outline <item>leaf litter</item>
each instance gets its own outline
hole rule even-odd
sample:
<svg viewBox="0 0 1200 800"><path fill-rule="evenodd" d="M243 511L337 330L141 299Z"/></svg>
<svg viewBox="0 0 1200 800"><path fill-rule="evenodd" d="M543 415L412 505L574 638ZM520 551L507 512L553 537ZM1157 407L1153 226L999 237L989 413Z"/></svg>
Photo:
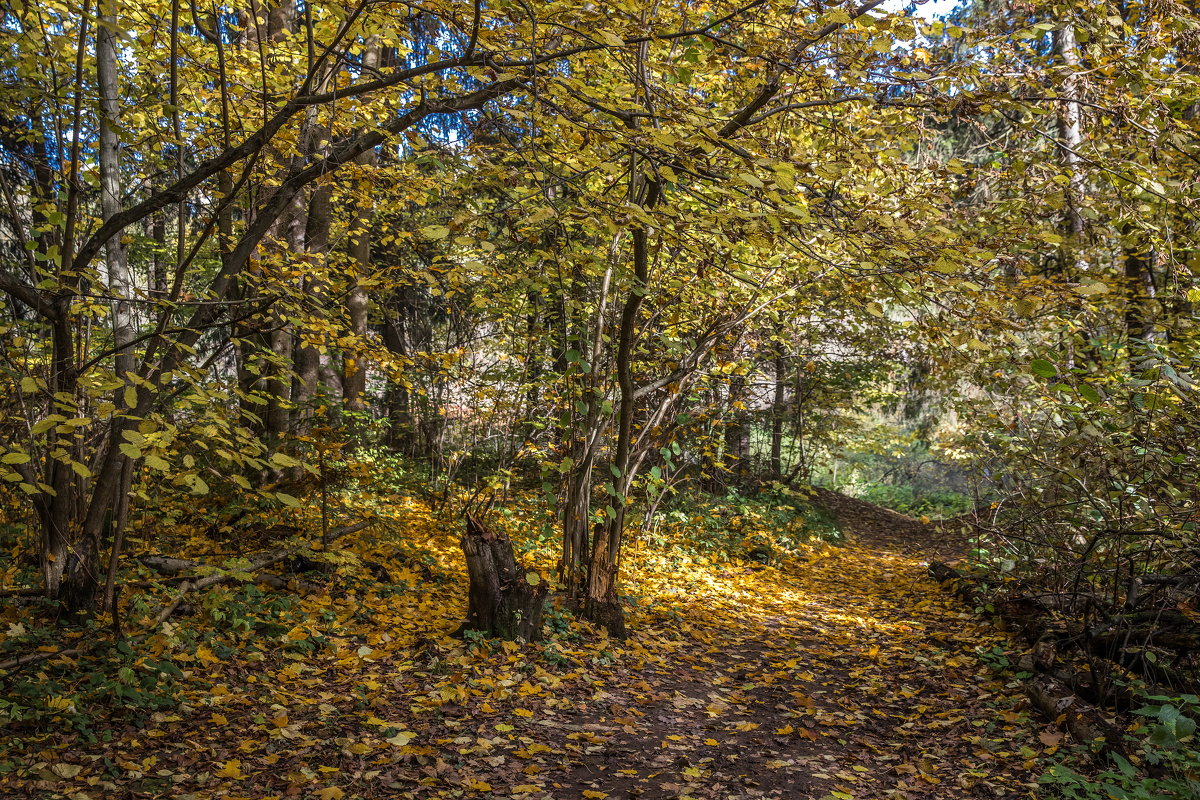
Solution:
<svg viewBox="0 0 1200 800"><path fill-rule="evenodd" d="M1018 683L993 671L978 653L1009 646L1005 637L940 590L925 572L925 559L957 546L937 528L828 492L818 499L840 517L850 536L846 547L815 542L773 567L661 548L632 546L624 569L631 637L617 642L555 607L548 615L549 637L537 644L449 638L465 612L465 578L454 532L414 500L392 505L375 530L345 544L364 563L384 563L391 582L345 581L338 590L305 596L272 636L242 636L255 647L223 646L220 636L195 644L168 628L146 643L157 659L170 660L182 673L177 706L140 716L118 708L100 709L87 736L61 730L5 739L9 769L0 775L0 795L16 797L129 798L592 798L1035 798L1037 777L1062 745L1061 736L1026 711Z"/></svg>

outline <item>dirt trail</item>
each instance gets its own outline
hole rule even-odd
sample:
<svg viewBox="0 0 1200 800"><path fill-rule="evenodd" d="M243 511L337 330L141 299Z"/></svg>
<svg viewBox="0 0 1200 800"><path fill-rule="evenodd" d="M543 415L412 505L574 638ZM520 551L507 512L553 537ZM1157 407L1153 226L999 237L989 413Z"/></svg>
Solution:
<svg viewBox="0 0 1200 800"><path fill-rule="evenodd" d="M1013 798L1033 796L1042 728L1020 711L1019 692L1007 690L975 656L976 648L1000 642L998 636L944 595L926 576L924 558L960 553L962 546L930 526L851 498L826 492L818 499L850 529L848 546L829 549L807 563L776 569L728 571L706 591L696 591L692 613L678 623L688 642L667 663L629 672L621 689L607 686L597 692L599 710L574 721L581 738L567 745L562 773L543 776L553 797L734 798Z"/></svg>

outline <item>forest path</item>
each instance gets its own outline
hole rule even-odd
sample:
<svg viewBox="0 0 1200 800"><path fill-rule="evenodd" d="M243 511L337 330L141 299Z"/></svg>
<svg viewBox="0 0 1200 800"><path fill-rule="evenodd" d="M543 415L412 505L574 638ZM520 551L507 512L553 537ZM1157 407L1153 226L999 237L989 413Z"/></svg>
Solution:
<svg viewBox="0 0 1200 800"><path fill-rule="evenodd" d="M779 569L726 570L711 587L694 588L692 608L678 626L690 643L676 650L668 661L631 673L624 688L605 687L603 701L610 711L590 714L580 728L604 739L575 753L564 779L547 776L554 797L731 798L1013 798L1034 796L1040 751L1053 751L1059 739L1023 713L1020 689L1008 689L977 656L975 650L1003 643L1002 637L960 606L927 577L925 559L957 554L963 546L935 527L833 492L823 492L817 501L839 517L850 538L846 546L826 548L806 562Z"/></svg>
<svg viewBox="0 0 1200 800"><path fill-rule="evenodd" d="M1005 685L978 656L1005 640L928 578L925 559L953 554L959 546L932 527L840 495L822 493L817 500L840 517L850 536L845 546L815 544L801 557L768 567L682 553L669 546L631 547L624 569L631 637L615 642L555 609L547 617L552 636L537 645L449 638L467 605L456 527L437 521L420 502L395 503L393 525L348 543L364 557L388 561L394 583L350 583L304 598L285 625L213 637L208 645L191 645L166 630L149 645L180 665L180 705L153 712L130 709L97 719L90 740L64 728L41 738L0 773L0 797L206 800L210 798L333 800L504 798L523 800L713 799L880 800L887 798L1027 798L1062 736L1028 716L1018 687Z"/></svg>

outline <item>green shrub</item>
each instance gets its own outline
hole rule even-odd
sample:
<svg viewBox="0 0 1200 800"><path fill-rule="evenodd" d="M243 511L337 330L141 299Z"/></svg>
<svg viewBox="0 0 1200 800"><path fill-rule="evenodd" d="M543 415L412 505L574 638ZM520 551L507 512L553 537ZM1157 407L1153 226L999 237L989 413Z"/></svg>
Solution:
<svg viewBox="0 0 1200 800"><path fill-rule="evenodd" d="M887 484L869 484L855 493L859 498L910 516L926 515L935 518L946 518L960 515L970 510L973 505L971 498L960 492L943 489L920 493L910 486Z"/></svg>

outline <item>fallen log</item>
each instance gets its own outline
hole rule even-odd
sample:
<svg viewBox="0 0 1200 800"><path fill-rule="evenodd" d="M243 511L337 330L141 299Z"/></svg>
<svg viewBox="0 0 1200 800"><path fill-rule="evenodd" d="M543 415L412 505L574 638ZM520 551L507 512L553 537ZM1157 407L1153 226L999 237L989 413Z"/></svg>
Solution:
<svg viewBox="0 0 1200 800"><path fill-rule="evenodd" d="M0 590L0 597L4 598L15 597L32 597L45 596L45 590L35 587L21 587L17 588Z"/></svg>
<svg viewBox="0 0 1200 800"><path fill-rule="evenodd" d="M138 562L162 575L175 576L209 566L204 562L159 555L146 555L138 558ZM271 572L259 571L254 573L254 581L278 590L285 590L293 587L306 592L315 592L323 589L320 585L313 582L287 578Z"/></svg>
<svg viewBox="0 0 1200 800"><path fill-rule="evenodd" d="M480 631L489 636L512 640L534 641L540 639L543 613L547 587L537 574L526 570L515 557L511 541L505 536L486 527L469 513L466 519L466 529L461 541L469 576L469 603L466 621L455 634L460 636L467 631Z"/></svg>
<svg viewBox="0 0 1200 800"><path fill-rule="evenodd" d="M189 592L206 588L233 579L229 572L219 572L198 579L194 582L184 582L175 596L160 612L154 621L154 625L160 624L171 616L175 609ZM255 558L251 559L247 571L255 573L282 561L290 555L293 549L288 547L280 547L266 552ZM364 529L371 523L365 520L354 524L338 528L330 532L330 542L345 535Z"/></svg>
<svg viewBox="0 0 1200 800"><path fill-rule="evenodd" d="M255 579L277 588L287 588L290 582L280 576L264 572L265 569L281 562L293 555L294 547L278 547L250 559L246 572L255 573ZM176 575L182 572L204 566L204 563L171 557L150 555L140 557L139 561L154 570L169 575ZM197 579L191 586L190 590L205 588L233 578L230 572L220 572ZM329 535L330 543L341 537L364 529L370 524L369 520L333 529ZM308 584L315 590L320 588L313 584Z"/></svg>
<svg viewBox="0 0 1200 800"><path fill-rule="evenodd" d="M1085 701L1062 680L1050 674L1042 673L1034 676L1026 683L1026 693L1035 707L1055 724L1065 729L1077 742L1090 746L1094 757L1102 763L1106 762L1110 753L1123 753L1122 736L1121 730L1106 720L1096 708Z"/></svg>
<svg viewBox="0 0 1200 800"><path fill-rule="evenodd" d="M1063 728L1078 742L1090 746L1094 759L1105 764L1111 752L1122 753L1122 732L1105 719L1098 709L1082 698L1072 687L1079 683L1071 673L1057 668L1057 637L1047 634L1047 629L1034 622L1035 611L1042 608L1041 604L1027 597L1022 597L989 605L1007 628L1018 630L1033 648L1019 661L1019 668L1034 675L1026 682L1025 691L1032 704L1057 726ZM931 574L944 587L952 591L973 608L989 607L988 599L979 595L976 584L948 565L934 562L929 568Z"/></svg>

